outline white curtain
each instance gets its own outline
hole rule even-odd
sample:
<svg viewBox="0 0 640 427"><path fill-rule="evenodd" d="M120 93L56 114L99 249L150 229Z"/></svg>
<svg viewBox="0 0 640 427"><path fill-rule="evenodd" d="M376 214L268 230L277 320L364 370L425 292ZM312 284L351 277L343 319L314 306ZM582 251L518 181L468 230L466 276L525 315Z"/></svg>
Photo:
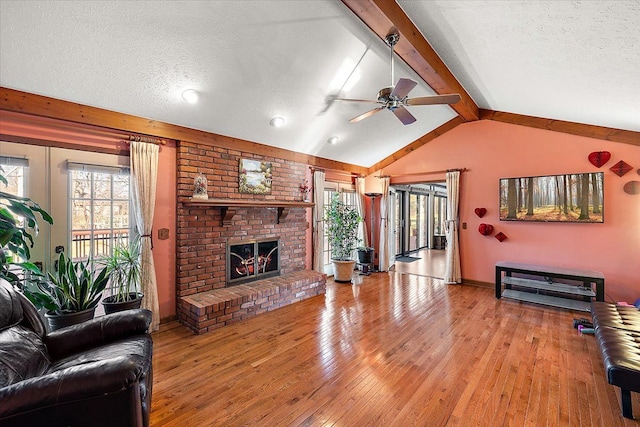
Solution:
<svg viewBox="0 0 640 427"><path fill-rule="evenodd" d="M356 206L359 216L364 219L365 217L365 177L356 177L355 180L356 196L355 200L356 202ZM364 248L369 246L366 224L364 220L360 224L358 232L358 238Z"/></svg>
<svg viewBox="0 0 640 427"><path fill-rule="evenodd" d="M382 195L380 201L380 222L379 245L378 259L379 263L379 271L388 271L389 267L389 227L388 222L389 200L389 195L390 177L380 177Z"/></svg>
<svg viewBox="0 0 640 427"><path fill-rule="evenodd" d="M446 172L447 196L447 215L445 223L445 229L447 242L446 253L446 267L444 280L448 284L461 283L462 279L460 261L460 257L458 233L458 217L459 195L459 187L460 171L456 170Z"/></svg>
<svg viewBox="0 0 640 427"><path fill-rule="evenodd" d="M391 187L389 193L389 198L387 206L387 224L388 234L387 238L388 254L388 269L392 268L395 264L396 254L397 249L396 246L396 224L397 220L396 215L396 191Z"/></svg>
<svg viewBox="0 0 640 427"><path fill-rule="evenodd" d="M313 220L313 269L321 273L324 273L324 262L323 258L324 252L324 223L323 219L324 215L324 195L325 171L314 171L313 180L313 195L314 199Z"/></svg>
<svg viewBox="0 0 640 427"><path fill-rule="evenodd" d="M136 141L132 141L130 153L131 183L134 215L137 228L141 237L141 276L143 297L142 307L151 310L153 314L152 322L149 329L151 333L159 329L159 308L156 276L152 250L152 228L155 204L159 146L155 144Z"/></svg>

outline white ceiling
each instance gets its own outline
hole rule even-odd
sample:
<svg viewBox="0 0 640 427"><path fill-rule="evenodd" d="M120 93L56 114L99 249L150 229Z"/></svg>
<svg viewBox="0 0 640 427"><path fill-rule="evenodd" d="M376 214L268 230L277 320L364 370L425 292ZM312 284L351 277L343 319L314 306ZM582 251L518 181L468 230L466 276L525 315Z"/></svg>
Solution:
<svg viewBox="0 0 640 427"><path fill-rule="evenodd" d="M398 2L480 108L636 131L640 131L640 1L594 0L581 1L553 0L542 1L522 0L411 1L399 0Z"/></svg>
<svg viewBox="0 0 640 427"><path fill-rule="evenodd" d="M456 116L449 106L409 106L418 122L404 127L388 110L353 125L347 121L374 106L365 104L327 102L332 95L374 100L378 90L390 84L388 47L339 1L149 1L141 2L119 1L0 1L0 82L1 86L243 139L362 166L373 165ZM640 1L543 2L517 1L398 1L481 108L640 131ZM420 82L409 96L424 96L435 93L397 57L395 79L406 77ZM348 77L335 78L345 61L351 61L347 68L362 76L351 89L339 91ZM199 104L184 103L179 94L189 87L202 93ZM285 126L275 129L268 124L273 116L285 117ZM325 141L337 135L341 142L332 146Z"/></svg>

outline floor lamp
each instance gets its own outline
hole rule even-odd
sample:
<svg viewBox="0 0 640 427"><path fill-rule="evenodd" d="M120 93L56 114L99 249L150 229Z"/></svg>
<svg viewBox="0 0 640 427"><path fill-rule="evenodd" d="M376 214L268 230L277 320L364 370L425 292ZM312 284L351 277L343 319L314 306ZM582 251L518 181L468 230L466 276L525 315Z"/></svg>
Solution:
<svg viewBox="0 0 640 427"><path fill-rule="evenodd" d="M373 262L375 259L375 245L374 247L375 239L375 230L374 226L375 218L375 198L382 195L381 193L365 193L365 195L371 199L371 217L370 246L374 249L372 259ZM375 263L372 263L371 270L376 273Z"/></svg>

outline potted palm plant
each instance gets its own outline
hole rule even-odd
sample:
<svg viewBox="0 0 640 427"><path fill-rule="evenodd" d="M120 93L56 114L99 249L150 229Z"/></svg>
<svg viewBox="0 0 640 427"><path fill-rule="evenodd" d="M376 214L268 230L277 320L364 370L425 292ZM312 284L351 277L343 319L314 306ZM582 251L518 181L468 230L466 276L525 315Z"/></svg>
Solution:
<svg viewBox="0 0 640 427"><path fill-rule="evenodd" d="M111 295L103 299L102 303L106 314L134 308L140 308L143 295L140 291L141 281L141 253L140 238L129 240L128 244L118 243L113 249L112 254L101 258L100 263L106 267L110 285L112 286L115 292Z"/></svg>
<svg viewBox="0 0 640 427"><path fill-rule="evenodd" d="M45 314L51 331L92 319L103 292L108 282L107 268L96 269L97 264L91 259L74 263L61 252L57 264L57 271L53 274L49 271L47 280L39 280L33 281L24 287L24 294L39 308L43 308L47 310Z"/></svg>
<svg viewBox="0 0 640 427"><path fill-rule="evenodd" d="M354 256L356 247L358 242L358 227L362 219L358 214L356 208L345 204L339 200L338 194L334 194L329 205L325 209L325 221L327 225L327 233L331 250L333 267L334 267L334 280L337 282L351 282L351 278L354 270L355 262Z"/></svg>

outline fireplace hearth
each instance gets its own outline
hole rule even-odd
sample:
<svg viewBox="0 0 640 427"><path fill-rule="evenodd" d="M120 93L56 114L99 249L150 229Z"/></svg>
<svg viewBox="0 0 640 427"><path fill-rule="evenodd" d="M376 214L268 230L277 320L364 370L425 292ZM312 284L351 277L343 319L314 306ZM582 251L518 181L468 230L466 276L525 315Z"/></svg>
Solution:
<svg viewBox="0 0 640 427"><path fill-rule="evenodd" d="M280 257L279 253L280 243L280 238L270 238L268 239L252 240L236 242L228 242L226 252L226 282L227 286L231 286L264 278L276 276L280 275Z"/></svg>

